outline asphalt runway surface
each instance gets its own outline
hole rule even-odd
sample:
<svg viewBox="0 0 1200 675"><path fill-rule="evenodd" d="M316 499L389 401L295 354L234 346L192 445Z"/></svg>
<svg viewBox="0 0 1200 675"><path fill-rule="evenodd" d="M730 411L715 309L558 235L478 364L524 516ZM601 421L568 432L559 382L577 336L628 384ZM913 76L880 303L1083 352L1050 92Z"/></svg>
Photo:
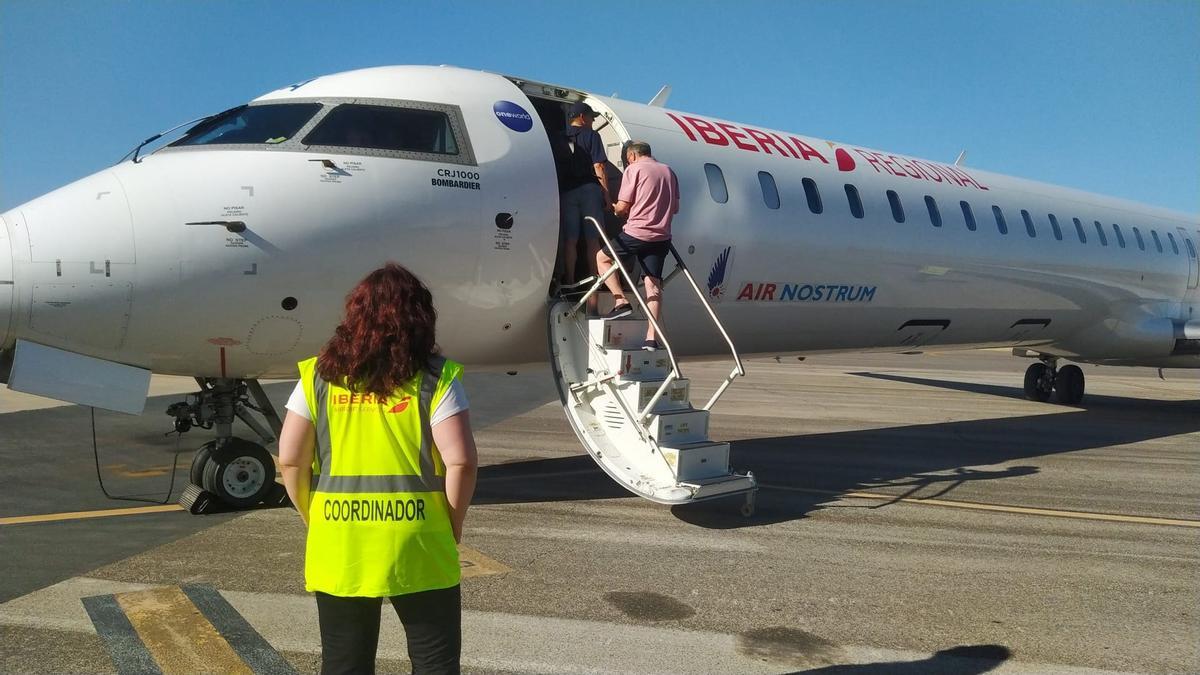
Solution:
<svg viewBox="0 0 1200 675"><path fill-rule="evenodd" d="M846 355L748 361L748 376L725 394L712 419L712 437L731 441L734 467L754 471L761 485L754 517L740 517L738 498L672 509L640 500L612 483L584 453L565 421L546 367L515 375L469 372L467 384L483 467L464 542L464 662L467 672L529 673L589 672L936 673L1200 673L1200 373L1085 367L1089 393L1079 408L1032 403L1020 396L1025 361L995 351L915 355ZM149 505L108 500L97 486L89 409L63 406L0 413L0 640L0 672L115 672L129 666L120 636L135 635L161 671L313 672L320 661L314 602L303 591L303 526L294 512L282 508L200 517L176 510L126 511ZM96 412L98 461L109 492L149 499L165 495L177 451L176 496L186 479L191 450L210 438L200 429L177 439L163 410L180 396L153 397L140 418ZM407 672L402 633L394 615L385 615L380 671ZM715 387L725 364L683 363L697 397ZM0 411L24 407L26 399L0 389ZM266 388L280 407L291 385L277 382ZM159 391L188 389L186 381L155 382Z"/></svg>

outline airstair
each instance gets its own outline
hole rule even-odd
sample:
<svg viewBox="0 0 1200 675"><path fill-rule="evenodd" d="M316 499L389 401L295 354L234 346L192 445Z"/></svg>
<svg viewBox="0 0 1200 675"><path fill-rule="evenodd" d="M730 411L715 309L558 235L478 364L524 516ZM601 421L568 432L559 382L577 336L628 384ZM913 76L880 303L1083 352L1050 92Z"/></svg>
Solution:
<svg viewBox="0 0 1200 675"><path fill-rule="evenodd" d="M614 266L591 284L581 298L553 300L549 316L549 335L553 369L563 408L580 441L600 467L628 491L655 502L674 505L744 494L742 514L749 517L754 511L757 483L752 473L733 473L729 463L729 443L709 439L709 412L736 377L746 374L736 348L678 253L671 247L676 266L663 280L664 290L677 276L686 279L728 346L735 366L703 407L693 407L691 382L683 376L667 335L659 323L650 318L647 305L624 263L614 255ZM589 300L603 289L608 276L619 273L623 278L630 298L643 317L606 320L586 316ZM653 322L660 349L649 352L642 349L648 321ZM586 218L598 231L606 249L612 251L611 243L596 219Z"/></svg>

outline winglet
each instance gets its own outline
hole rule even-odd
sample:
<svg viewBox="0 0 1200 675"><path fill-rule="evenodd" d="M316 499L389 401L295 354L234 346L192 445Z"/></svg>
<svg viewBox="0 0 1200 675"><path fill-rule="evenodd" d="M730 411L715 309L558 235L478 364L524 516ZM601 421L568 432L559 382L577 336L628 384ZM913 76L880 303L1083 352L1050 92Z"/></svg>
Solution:
<svg viewBox="0 0 1200 675"><path fill-rule="evenodd" d="M650 101L647 105L654 107L664 107L672 91L670 85L664 85L654 97Z"/></svg>
<svg viewBox="0 0 1200 675"><path fill-rule="evenodd" d="M967 152L966 149L963 149L958 156L954 163L955 166L961 166L965 165L965 160Z"/></svg>

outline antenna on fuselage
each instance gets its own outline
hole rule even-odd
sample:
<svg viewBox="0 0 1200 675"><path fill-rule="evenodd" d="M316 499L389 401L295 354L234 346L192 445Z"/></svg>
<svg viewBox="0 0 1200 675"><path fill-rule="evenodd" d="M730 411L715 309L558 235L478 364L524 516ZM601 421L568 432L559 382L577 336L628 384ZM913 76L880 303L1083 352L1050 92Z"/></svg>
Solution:
<svg viewBox="0 0 1200 675"><path fill-rule="evenodd" d="M967 152L964 148L959 154L957 158L954 163L954 166L962 166L964 165Z"/></svg>
<svg viewBox="0 0 1200 675"><path fill-rule="evenodd" d="M664 85L654 97L650 101L647 105L654 107L664 107L671 93L672 89L670 85Z"/></svg>

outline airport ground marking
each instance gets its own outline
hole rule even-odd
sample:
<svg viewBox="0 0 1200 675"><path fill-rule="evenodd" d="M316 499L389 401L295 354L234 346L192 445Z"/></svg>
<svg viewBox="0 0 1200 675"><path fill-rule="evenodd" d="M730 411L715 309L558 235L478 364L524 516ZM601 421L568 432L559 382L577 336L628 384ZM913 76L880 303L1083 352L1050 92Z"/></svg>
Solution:
<svg viewBox="0 0 1200 675"><path fill-rule="evenodd" d="M253 671L246 665L213 625L178 586L172 586L115 595L116 601L163 673L168 675L174 673L218 672L242 675L252 675Z"/></svg>
<svg viewBox="0 0 1200 675"><path fill-rule="evenodd" d="M1180 519L1064 510L1015 506L975 502L907 497L870 492L825 490L766 484L760 484L761 488L871 500L892 501L906 503L972 510L1043 516L1074 519L1183 527L1200 528L1200 520Z"/></svg>
<svg viewBox="0 0 1200 675"><path fill-rule="evenodd" d="M183 507L176 504L167 504L141 507L132 507L116 509L110 509L17 516L0 518L0 526L16 525L74 520L121 516L139 515L168 512L183 511Z"/></svg>
<svg viewBox="0 0 1200 675"><path fill-rule="evenodd" d="M213 586L206 584L191 584L181 586L181 590L250 669L257 675L295 675L294 669Z"/></svg>
<svg viewBox="0 0 1200 675"><path fill-rule="evenodd" d="M461 574L462 578L468 578L505 573L511 571L509 567L493 559L470 547L460 544L458 546Z"/></svg>
<svg viewBox="0 0 1200 675"><path fill-rule="evenodd" d="M103 641L118 675L136 674L157 674L161 672L150 653L113 595L102 595L80 599L97 633Z"/></svg>

